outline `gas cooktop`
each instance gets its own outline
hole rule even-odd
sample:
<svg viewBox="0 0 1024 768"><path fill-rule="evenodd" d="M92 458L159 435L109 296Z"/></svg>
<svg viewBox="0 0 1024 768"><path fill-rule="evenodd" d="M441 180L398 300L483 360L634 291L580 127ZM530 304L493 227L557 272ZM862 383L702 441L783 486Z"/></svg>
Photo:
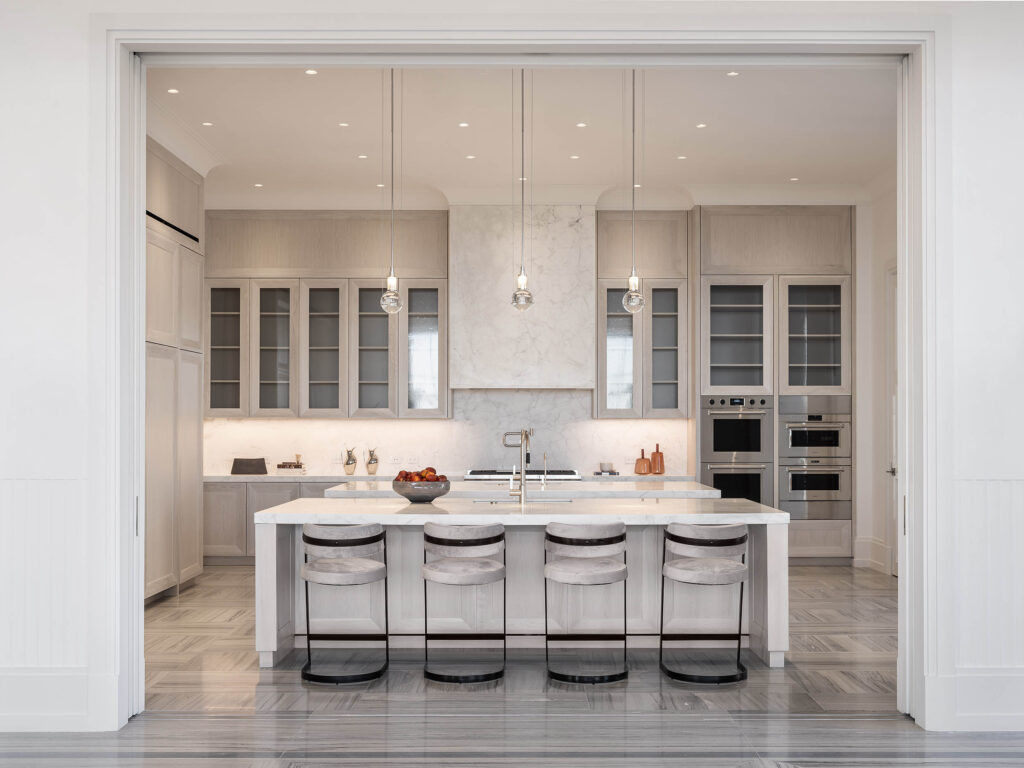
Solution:
<svg viewBox="0 0 1024 768"><path fill-rule="evenodd" d="M513 471L509 469L477 469L468 471L464 476L464 480L506 480L513 475ZM580 480L583 478L578 471L564 469L554 470L548 469L546 475L548 480ZM527 480L540 480L545 474L544 469L526 469ZM515 474L518 475L518 469Z"/></svg>

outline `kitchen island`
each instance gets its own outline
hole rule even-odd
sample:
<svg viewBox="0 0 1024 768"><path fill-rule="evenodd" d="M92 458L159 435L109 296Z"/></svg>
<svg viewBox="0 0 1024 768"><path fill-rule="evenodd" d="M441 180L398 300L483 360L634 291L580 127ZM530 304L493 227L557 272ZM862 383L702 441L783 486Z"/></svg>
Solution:
<svg viewBox="0 0 1024 768"><path fill-rule="evenodd" d="M543 483L537 480L529 480L527 484L527 501L542 503L547 500L622 498L721 498L721 490L693 481L658 481L654 480L613 482L584 480L554 480ZM450 492L443 499L473 499L519 503L509 496L509 481L487 480L452 480ZM372 481L345 482L328 489L324 493L325 498L397 498L390 478Z"/></svg>
<svg viewBox="0 0 1024 768"><path fill-rule="evenodd" d="M662 527L671 521L699 524L744 523L749 525L748 563L750 570L744 625L751 651L771 667L782 666L788 646L788 514L747 500L706 498L638 499L581 499L561 503L529 501L522 512L518 504L484 503L445 497L431 504L412 504L396 498L300 499L255 513L256 575L256 646L262 667L272 667L296 646L296 636L305 632L305 607L298 573L302 560L301 527L302 523L337 524L382 523L387 528L389 628L393 647L423 647L422 524L431 520L464 525L502 522L506 526L507 626L510 647L542 647L543 619L543 527L550 522L585 523L621 520L627 524L628 583L627 588L630 646L656 648L659 619ZM733 588L670 584L665 599L666 633L735 633L738 591ZM378 633L383 631L384 582L347 589L315 588L310 591L310 609L319 633ZM567 609L571 606L571 631L609 632L622 625L619 585L579 588L553 585L550 591L551 631L564 633ZM431 630L445 633L493 631L501 626L501 586L489 584L472 597L464 590L434 591L431 598ZM719 646L721 641L693 641L690 645Z"/></svg>

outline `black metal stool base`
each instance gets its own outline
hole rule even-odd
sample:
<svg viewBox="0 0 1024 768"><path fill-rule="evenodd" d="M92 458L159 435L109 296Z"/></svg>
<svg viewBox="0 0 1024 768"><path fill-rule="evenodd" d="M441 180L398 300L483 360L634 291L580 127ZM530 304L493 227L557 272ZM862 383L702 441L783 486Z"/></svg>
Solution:
<svg viewBox="0 0 1024 768"><path fill-rule="evenodd" d="M670 668L663 662L659 662L659 666L662 672L671 679L684 682L703 684L721 684L739 682L747 679L747 668L741 663L737 662L738 672L727 675L703 675L679 672Z"/></svg>
<svg viewBox="0 0 1024 768"><path fill-rule="evenodd" d="M299 673L302 679L309 682L324 684L348 684L365 682L377 679L383 676L388 669L389 665L387 661L378 669L362 673L343 675L328 675L311 672L311 664L308 660Z"/></svg>
<svg viewBox="0 0 1024 768"><path fill-rule="evenodd" d="M427 669L423 670L424 678L436 682L462 684L478 683L487 682L498 680L504 677L505 671L504 667L495 671L484 673L462 675L437 673Z"/></svg>
<svg viewBox="0 0 1024 768"><path fill-rule="evenodd" d="M622 681L628 678L628 670L604 675L579 675L557 672L549 668L547 668L547 675L550 679L562 682L574 684L602 684Z"/></svg>
<svg viewBox="0 0 1024 768"><path fill-rule="evenodd" d="M425 679L437 682L461 684L488 682L504 678L505 671L505 661L507 657L507 636L503 633L429 633L424 636L425 654L423 674ZM431 671L427 666L429 657L429 640L473 640L496 641L502 642L502 666L494 671L470 674L448 674Z"/></svg>

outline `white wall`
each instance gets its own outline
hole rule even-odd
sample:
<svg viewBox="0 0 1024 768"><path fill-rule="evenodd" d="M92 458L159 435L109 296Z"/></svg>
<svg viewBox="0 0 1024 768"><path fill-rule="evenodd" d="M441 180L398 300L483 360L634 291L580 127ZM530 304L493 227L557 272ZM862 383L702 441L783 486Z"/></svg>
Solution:
<svg viewBox="0 0 1024 768"><path fill-rule="evenodd" d="M9 119L0 122L0 167L4 168L0 246L9 290L0 306L0 320L10 329L5 348L8 375L0 378L0 542L28 551L46 541L51 571L46 579L0 556L0 727L38 729L109 728L123 724L127 712L117 707L126 668L122 585L126 577L118 536L131 530L130 516L114 506L119 434L113 408L125 397L111 339L124 330L114 304L113 233L106 232L108 207L105 132L109 112L104 29L294 28L329 38L333 30L391 30L495 30L476 37L504 41L521 31L561 28L563 40L619 34L669 36L677 30L758 30L846 32L860 40L878 31L935 31L936 132L932 137L938 218L928 236L937 258L933 281L940 305L931 308L926 364L934 374L926 422L937 438L929 469L940 479L935 493L911 502L923 536L925 610L922 615L924 695L916 714L930 728L1024 728L1024 559L1019 556L1024 510L1024 462L1019 461L1024 409L1002 405L1024 375L1024 318L1017 292L1024 279L1024 229L1019 226L1019 179L1024 177L1024 101L1018 98L1024 62L1024 8L1019 4L720 4L716 6L612 0L584 8L567 0L500 0L480 11L477 2L437 0L428 6L409 0L354 0L340 17L329 0L6 0L0 13L0 90Z"/></svg>

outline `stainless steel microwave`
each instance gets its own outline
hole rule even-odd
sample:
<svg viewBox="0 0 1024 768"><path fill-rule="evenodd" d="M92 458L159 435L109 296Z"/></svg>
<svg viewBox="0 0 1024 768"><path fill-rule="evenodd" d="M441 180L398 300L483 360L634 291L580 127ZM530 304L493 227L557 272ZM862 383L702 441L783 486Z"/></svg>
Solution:
<svg viewBox="0 0 1024 768"><path fill-rule="evenodd" d="M852 468L848 459L841 462L833 459L781 459L778 468L780 502L847 501L852 500Z"/></svg>

